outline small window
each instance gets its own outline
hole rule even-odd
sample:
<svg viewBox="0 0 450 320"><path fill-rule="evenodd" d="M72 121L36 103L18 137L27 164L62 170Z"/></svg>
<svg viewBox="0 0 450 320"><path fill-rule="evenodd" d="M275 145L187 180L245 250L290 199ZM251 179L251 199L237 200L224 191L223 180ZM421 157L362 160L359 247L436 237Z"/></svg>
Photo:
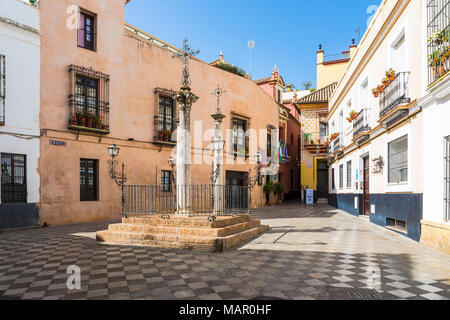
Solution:
<svg viewBox="0 0 450 320"><path fill-rule="evenodd" d="M98 201L98 160L84 159L80 159L80 201Z"/></svg>
<svg viewBox="0 0 450 320"><path fill-rule="evenodd" d="M6 59L4 55L0 55L0 125L3 125L5 122L5 110L6 90L6 67L5 65Z"/></svg>
<svg viewBox="0 0 450 320"><path fill-rule="evenodd" d="M352 161L348 161L347 164L347 188L349 188L350 189L352 185Z"/></svg>
<svg viewBox="0 0 450 320"><path fill-rule="evenodd" d="M15 154L1 153L1 203L26 203L27 201L26 167L26 155Z"/></svg>
<svg viewBox="0 0 450 320"><path fill-rule="evenodd" d="M161 171L161 191L164 192L171 192L172 190L172 176L171 171L170 171L165 170Z"/></svg>
<svg viewBox="0 0 450 320"><path fill-rule="evenodd" d="M339 168L339 188L342 189L343 189L343 179L344 165L340 165Z"/></svg>
<svg viewBox="0 0 450 320"><path fill-rule="evenodd" d="M389 174L388 181L390 183L402 183L408 181L408 137L407 135L393 141L388 144L388 176Z"/></svg>
<svg viewBox="0 0 450 320"><path fill-rule="evenodd" d="M249 143L247 133L246 134L248 122L245 120L237 118L232 118L232 141L233 151L235 155L244 156L248 156L249 147Z"/></svg>
<svg viewBox="0 0 450 320"><path fill-rule="evenodd" d="M269 128L267 131L267 157L270 159L272 156L272 129Z"/></svg>
<svg viewBox="0 0 450 320"><path fill-rule="evenodd" d="M78 46L92 51L96 51L96 15L81 10L80 13L79 25L78 34Z"/></svg>

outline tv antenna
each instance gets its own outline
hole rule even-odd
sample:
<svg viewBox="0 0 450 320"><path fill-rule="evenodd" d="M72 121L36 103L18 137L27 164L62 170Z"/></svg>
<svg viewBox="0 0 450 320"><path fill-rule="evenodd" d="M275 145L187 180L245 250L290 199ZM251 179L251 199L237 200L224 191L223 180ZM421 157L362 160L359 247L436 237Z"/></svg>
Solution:
<svg viewBox="0 0 450 320"><path fill-rule="evenodd" d="M255 46L255 42L254 40L250 40L249 42L248 40L248 44L250 59L250 79L252 79L252 50Z"/></svg>

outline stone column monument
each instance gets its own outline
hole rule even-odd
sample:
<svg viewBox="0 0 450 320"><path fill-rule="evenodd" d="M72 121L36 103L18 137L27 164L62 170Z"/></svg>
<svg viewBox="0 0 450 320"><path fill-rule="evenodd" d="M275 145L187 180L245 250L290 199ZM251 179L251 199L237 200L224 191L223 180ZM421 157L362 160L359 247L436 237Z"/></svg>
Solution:
<svg viewBox="0 0 450 320"><path fill-rule="evenodd" d="M194 56L199 54L198 50L192 50L187 39L185 37L182 51L172 57L179 59L183 64L183 70L181 83L181 87L175 98L178 104L179 112L179 122L177 132L177 154L176 158L177 168L176 180L177 188L177 215L185 216L189 216L193 214L191 202L192 201L191 170L191 145L190 122L190 115L193 104L197 102L199 98L192 92L190 87L191 83L189 68L190 59Z"/></svg>
<svg viewBox="0 0 450 320"><path fill-rule="evenodd" d="M214 195L214 215L220 215L224 213L225 207L225 201L224 176L222 171L223 167L223 156L224 148L223 131L222 124L223 120L226 116L221 113L220 106L220 97L226 92L221 89L219 85L212 94L217 97L217 108L215 114L210 116L214 119L214 125L215 131L214 140L215 144L221 146L221 149L214 148L213 173Z"/></svg>

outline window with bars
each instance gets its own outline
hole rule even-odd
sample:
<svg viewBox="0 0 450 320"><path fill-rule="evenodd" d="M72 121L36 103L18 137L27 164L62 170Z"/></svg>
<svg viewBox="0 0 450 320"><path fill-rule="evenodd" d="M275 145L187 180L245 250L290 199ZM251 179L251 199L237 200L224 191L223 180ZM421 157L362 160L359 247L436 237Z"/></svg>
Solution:
<svg viewBox="0 0 450 320"><path fill-rule="evenodd" d="M103 133L109 133L109 76L95 70L73 65L69 66L70 82L69 109L70 110L69 125L69 129L88 131L95 131Z"/></svg>
<svg viewBox="0 0 450 320"><path fill-rule="evenodd" d="M450 54L449 36L450 34L450 5L448 0L427 0L427 35L428 39L427 42L428 64L428 81L430 85L432 84L444 76L450 69L450 62L449 58Z"/></svg>
<svg viewBox="0 0 450 320"><path fill-rule="evenodd" d="M445 168L444 169L444 218L447 222L448 221L450 220L450 136L449 136L445 138L445 145L444 164Z"/></svg>
<svg viewBox="0 0 450 320"><path fill-rule="evenodd" d="M388 144L388 183L402 183L408 181L408 136L406 135L393 141Z"/></svg>
<svg viewBox="0 0 450 320"><path fill-rule="evenodd" d="M161 192L171 192L172 190L172 176L171 171L163 170L161 172Z"/></svg>
<svg viewBox="0 0 450 320"><path fill-rule="evenodd" d="M243 119L237 118L232 118L232 142L233 152L237 157L237 155L242 156L248 156L249 148L249 142L247 134L248 121Z"/></svg>
<svg viewBox="0 0 450 320"><path fill-rule="evenodd" d="M92 51L96 51L96 15L80 9L79 23L78 34L78 46Z"/></svg>
<svg viewBox="0 0 450 320"><path fill-rule="evenodd" d="M343 189L344 184L343 179L344 170L344 166L343 164L339 166L339 188L342 189Z"/></svg>
<svg viewBox="0 0 450 320"><path fill-rule="evenodd" d="M5 110L6 90L6 58L4 55L0 55L0 125L3 125L5 122Z"/></svg>
<svg viewBox="0 0 450 320"><path fill-rule="evenodd" d="M174 100L170 97L160 95L159 98L158 121L156 125L157 125L157 130L156 141L162 141L171 142L172 134L174 130Z"/></svg>
<svg viewBox="0 0 450 320"><path fill-rule="evenodd" d="M268 128L267 133L267 157L270 158L272 157L272 129L270 128Z"/></svg>
<svg viewBox="0 0 450 320"><path fill-rule="evenodd" d="M1 203L26 203L27 201L26 167L26 155L15 154L1 153Z"/></svg>
<svg viewBox="0 0 450 320"><path fill-rule="evenodd" d="M347 164L347 188L351 188L352 184L352 161L348 161Z"/></svg>
<svg viewBox="0 0 450 320"><path fill-rule="evenodd" d="M98 160L86 159L80 159L80 201L98 201Z"/></svg>

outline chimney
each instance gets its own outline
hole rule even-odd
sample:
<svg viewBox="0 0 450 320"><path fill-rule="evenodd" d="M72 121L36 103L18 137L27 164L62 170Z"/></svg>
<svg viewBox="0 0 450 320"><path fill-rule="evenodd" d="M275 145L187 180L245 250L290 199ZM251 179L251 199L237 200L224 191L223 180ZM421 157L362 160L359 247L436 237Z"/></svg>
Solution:
<svg viewBox="0 0 450 320"><path fill-rule="evenodd" d="M317 63L318 65L323 63L324 61L324 51L322 50L322 46L323 45L319 44L319 50L317 52Z"/></svg>
<svg viewBox="0 0 450 320"><path fill-rule="evenodd" d="M223 54L222 49L219 54L219 59L223 60Z"/></svg>
<svg viewBox="0 0 450 320"><path fill-rule="evenodd" d="M350 58L351 60L354 56L356 52L357 46L355 43L355 39L352 39L352 44L350 46Z"/></svg>

